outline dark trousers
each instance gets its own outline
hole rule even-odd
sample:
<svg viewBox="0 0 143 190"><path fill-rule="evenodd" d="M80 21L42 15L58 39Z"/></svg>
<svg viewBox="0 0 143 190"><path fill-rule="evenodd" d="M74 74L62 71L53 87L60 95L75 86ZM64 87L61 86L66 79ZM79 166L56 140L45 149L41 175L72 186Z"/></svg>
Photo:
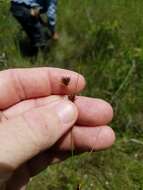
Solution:
<svg viewBox="0 0 143 190"><path fill-rule="evenodd" d="M27 34L30 39L33 46L36 47L41 47L45 45L45 34L43 29L43 25L40 20L40 18L34 17L30 14L31 9L32 8L28 6L22 3L23 4L20 4L13 2L11 3L11 7L10 9L13 15L21 25L22 26L24 30Z"/></svg>

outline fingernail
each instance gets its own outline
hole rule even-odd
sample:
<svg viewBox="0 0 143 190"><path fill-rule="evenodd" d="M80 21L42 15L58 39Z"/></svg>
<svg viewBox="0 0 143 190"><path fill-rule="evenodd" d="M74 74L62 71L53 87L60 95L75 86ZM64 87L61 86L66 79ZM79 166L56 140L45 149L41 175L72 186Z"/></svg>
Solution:
<svg viewBox="0 0 143 190"><path fill-rule="evenodd" d="M62 124L66 125L70 125L74 124L75 120L76 122L77 116L77 110L76 106L72 103L68 101L64 101L64 100L62 101L56 105L55 104L55 108L54 108L60 119L62 123Z"/></svg>

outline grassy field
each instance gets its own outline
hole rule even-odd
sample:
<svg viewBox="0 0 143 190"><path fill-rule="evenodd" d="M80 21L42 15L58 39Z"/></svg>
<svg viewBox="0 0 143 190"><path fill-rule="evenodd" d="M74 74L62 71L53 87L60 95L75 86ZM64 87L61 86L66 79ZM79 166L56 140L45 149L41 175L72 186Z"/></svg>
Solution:
<svg viewBox="0 0 143 190"><path fill-rule="evenodd" d="M143 184L143 115L143 12L143 0L96 0L92 1L86 0L60 0L58 8L58 30L60 34L60 39L58 43L51 44L49 51L39 54L37 58L30 58L23 55L20 50L19 42L24 34L15 20L14 20L9 12L9 1L0 1L0 69L23 67L51 66L71 69L79 72L83 74L87 81L87 86L83 94L88 96L102 98L108 101L113 105L115 116L112 125L117 135L117 140L114 146L109 150L91 154L87 153L74 158L71 165L71 158L61 164L48 167L46 171L42 172L40 175L33 178L29 186L28 190L77 190L77 184L80 184L80 190L122 190L126 189L131 190L143 190Z"/></svg>

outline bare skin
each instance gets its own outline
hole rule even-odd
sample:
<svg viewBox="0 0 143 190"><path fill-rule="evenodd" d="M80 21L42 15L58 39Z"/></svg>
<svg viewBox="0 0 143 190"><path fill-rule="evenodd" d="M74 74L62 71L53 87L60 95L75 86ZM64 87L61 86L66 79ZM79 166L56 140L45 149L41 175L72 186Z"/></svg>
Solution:
<svg viewBox="0 0 143 190"><path fill-rule="evenodd" d="M105 101L98 99L84 97L78 96L73 103L68 99L68 94L76 94L84 88L85 84L84 78L76 73L65 70L53 68L38 68L34 69L19 69L3 71L0 72L0 111L1 109L0 131L0 184L5 186L5 190L24 190L31 177L37 174L44 169L50 164L64 160L71 155L71 132L75 150L80 152L94 150L100 150L108 148L114 143L115 135L112 129L107 124L112 120L113 114L112 107ZM70 82L67 88L61 88L61 80L63 76L70 76ZM78 84L76 90L75 87L77 81L78 76ZM66 94L67 96L61 96Z"/></svg>

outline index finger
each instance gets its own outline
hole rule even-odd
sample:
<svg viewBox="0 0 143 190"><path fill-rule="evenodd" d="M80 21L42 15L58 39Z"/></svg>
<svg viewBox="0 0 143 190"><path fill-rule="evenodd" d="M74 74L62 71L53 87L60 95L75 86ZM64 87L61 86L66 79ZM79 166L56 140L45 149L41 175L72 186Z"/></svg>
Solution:
<svg viewBox="0 0 143 190"><path fill-rule="evenodd" d="M58 95L77 93L81 91L84 87L85 85L85 81L83 76L75 72L67 70L55 68L32 68L30 69L13 69L2 71L0 73L0 108L1 110L13 105L23 100L42 97L55 94L60 94ZM63 77L64 78L69 78L69 84L65 86L62 82Z"/></svg>

